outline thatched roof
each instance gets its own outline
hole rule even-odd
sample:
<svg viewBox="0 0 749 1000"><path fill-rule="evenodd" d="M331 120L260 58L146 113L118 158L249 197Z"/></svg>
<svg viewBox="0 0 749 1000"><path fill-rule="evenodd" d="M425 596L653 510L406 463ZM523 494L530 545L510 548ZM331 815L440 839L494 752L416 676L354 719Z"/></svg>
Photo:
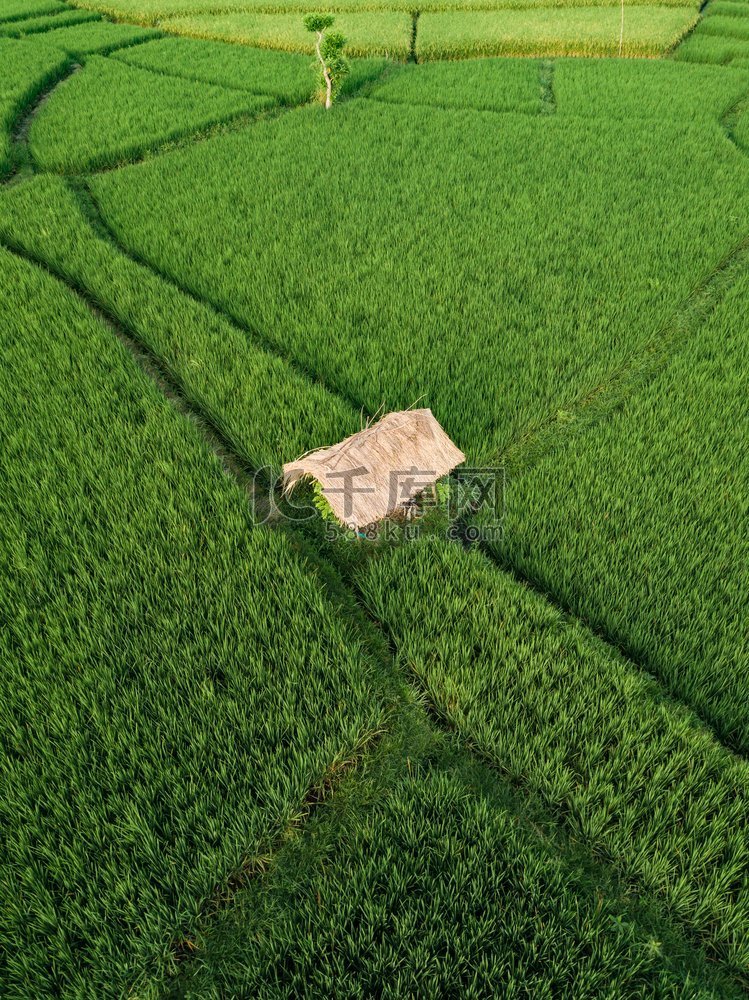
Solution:
<svg viewBox="0 0 749 1000"><path fill-rule="evenodd" d="M301 478L308 477L317 480L336 517L345 525L360 528L374 523L404 507L419 493L465 460L465 456L451 441L428 408L389 413L376 423L335 445L317 450L283 466L285 491L289 491Z"/></svg>

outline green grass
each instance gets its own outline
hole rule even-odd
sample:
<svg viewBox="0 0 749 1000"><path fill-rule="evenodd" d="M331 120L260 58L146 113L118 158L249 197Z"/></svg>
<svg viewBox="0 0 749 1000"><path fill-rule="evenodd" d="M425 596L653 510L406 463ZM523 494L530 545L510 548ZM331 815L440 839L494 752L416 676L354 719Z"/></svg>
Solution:
<svg viewBox="0 0 749 1000"><path fill-rule="evenodd" d="M746 567L749 556L746 534L738 530L749 504L749 466L745 445L748 430L741 360L747 351L746 313L749 303L746 263L713 316L695 333L660 376L627 401L618 414L585 432L574 448L562 448L519 477L508 488L504 541L500 547L501 556L619 643L680 698L698 710L728 743L745 753L749 752L749 663L746 656Z"/></svg>
<svg viewBox="0 0 749 1000"><path fill-rule="evenodd" d="M715 125L696 128L665 122L607 122L508 114L496 128L480 114L351 100L329 115L315 108L299 110L235 135L95 179L94 192L118 238L162 271L264 335L268 341L367 412L407 407L421 398L471 460L487 460L535 424L594 388L660 330L697 283L746 232L744 208L749 191L749 165ZM318 159L299 150L326 150L326 169L321 171ZM691 211L682 211L687 190Z"/></svg>
<svg viewBox="0 0 749 1000"><path fill-rule="evenodd" d="M159 983L171 960L172 944L185 936L230 880L253 866L303 813L305 795L382 725L387 682L285 537L253 526L246 502L202 444L194 425L178 416L111 333L66 289L42 271L3 252L0 327L3 341L0 554L4 611L0 642L3 685L2 910L0 917L0 972L5 997L121 996Z"/></svg>
<svg viewBox="0 0 749 1000"><path fill-rule="evenodd" d="M356 579L372 615L389 630L400 663L448 726L521 789L541 797L575 842L585 846L592 856L614 865L633 892L659 895L669 915L689 928L733 974L746 980L749 963L749 765L728 753L686 709L665 699L654 682L545 601L490 564L486 557L437 538L403 545L372 560ZM527 529L542 542L548 562L554 535L536 520ZM561 509L565 495L560 476L547 496ZM650 624L658 614L657 597L641 620ZM580 574L583 557L570 553ZM612 593L615 583L609 574L607 585Z"/></svg>
<svg viewBox="0 0 749 1000"><path fill-rule="evenodd" d="M66 53L44 46L36 46L29 42L19 42L0 38L0 62L4 68L0 82L0 181L11 172L15 164L15 159L12 144L12 136L25 111L35 98L65 73L70 61Z"/></svg>
<svg viewBox="0 0 749 1000"><path fill-rule="evenodd" d="M69 10L69 6L56 0L0 0L0 22L7 22L56 13L60 13Z"/></svg>
<svg viewBox="0 0 749 1000"><path fill-rule="evenodd" d="M101 18L97 12L70 10L54 15L26 19L21 21L14 21L7 23L0 22L0 37L8 37L19 38L45 32L49 30L86 22L96 21Z"/></svg>
<svg viewBox="0 0 749 1000"><path fill-rule="evenodd" d="M563 56L567 55L586 56L616 55L619 49L620 15L618 8L594 8L546 9L522 11L480 11L422 14L418 24L417 53L419 60L462 58L481 56ZM696 11L672 7L631 7L626 15L623 54L630 57L657 56L675 45L696 21Z"/></svg>
<svg viewBox="0 0 749 1000"><path fill-rule="evenodd" d="M0 237L35 257L102 306L155 355L192 404L204 413L251 470L273 465L275 469L312 447L325 445L360 429L360 414L262 348L251 333L236 327L211 309L195 301L119 252L109 240L100 236L82 210L81 202L59 177L38 177L10 190L0 197Z"/></svg>
<svg viewBox="0 0 749 1000"><path fill-rule="evenodd" d="M160 24L166 31L193 37L308 54L314 54L314 38L304 27L301 15L297 13L276 14L237 13L223 16L196 16L162 20ZM411 16L405 13L383 11L376 13L342 13L336 17L335 29L342 32L347 39L346 54L351 57L379 56L404 59L408 56L411 33Z"/></svg>
<svg viewBox="0 0 749 1000"><path fill-rule="evenodd" d="M242 996L269 997L526 997L551 998L716 997L699 974L686 975L672 960L670 945L645 928L610 891L594 890L508 802L493 779L454 751L438 745L429 747L429 758L393 753L387 767L348 783L338 798L315 814L302 838L285 849L269 873L243 893L207 927L172 995L187 998Z"/></svg>
<svg viewBox="0 0 749 1000"><path fill-rule="evenodd" d="M631 120L639 118L666 119L676 122L717 122L749 89L749 73L727 73L720 67L677 64L673 62L564 59L555 63L553 83L559 114L589 116L603 119Z"/></svg>
<svg viewBox="0 0 749 1000"><path fill-rule="evenodd" d="M101 21L52 30L45 33L43 41L75 57L81 57L91 54L106 54L119 48L140 43L152 38L159 38L162 33L149 28L121 25Z"/></svg>
<svg viewBox="0 0 749 1000"><path fill-rule="evenodd" d="M85 172L126 162L166 142L242 115L256 114L276 103L272 97L254 95L156 73L97 56L87 58L85 68L60 86L33 121L29 134L29 147L33 159L40 169L71 173ZM81 120L86 120L86 129L81 129Z"/></svg>
<svg viewBox="0 0 749 1000"><path fill-rule="evenodd" d="M469 108L488 111L520 111L528 113L539 113L541 100L540 64L530 60L471 60L461 63L437 63L406 67L375 90L373 95L376 99L397 104L421 104L450 108Z"/></svg>

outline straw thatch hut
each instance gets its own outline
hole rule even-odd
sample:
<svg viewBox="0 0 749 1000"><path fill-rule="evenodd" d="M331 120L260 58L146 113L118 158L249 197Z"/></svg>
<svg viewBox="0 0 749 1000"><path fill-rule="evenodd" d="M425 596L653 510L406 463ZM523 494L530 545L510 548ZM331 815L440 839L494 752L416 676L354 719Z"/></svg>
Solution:
<svg viewBox="0 0 749 1000"><path fill-rule="evenodd" d="M408 507L416 496L465 460L465 456L451 441L428 408L389 413L374 424L335 445L319 449L284 465L284 489L289 492L300 479L309 477L317 481L338 520L348 527L363 528Z"/></svg>

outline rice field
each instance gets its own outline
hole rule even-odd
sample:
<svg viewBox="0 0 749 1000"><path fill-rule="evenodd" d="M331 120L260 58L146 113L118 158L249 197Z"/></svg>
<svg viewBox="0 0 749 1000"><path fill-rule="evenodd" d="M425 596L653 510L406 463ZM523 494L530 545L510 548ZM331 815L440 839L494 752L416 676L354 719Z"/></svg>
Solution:
<svg viewBox="0 0 749 1000"><path fill-rule="evenodd" d="M695 29L675 53L675 59L700 63L711 63L719 65L749 68L749 33L747 33L745 19L749 14L749 4L732 0L721 0L707 6L704 15Z"/></svg>
<svg viewBox="0 0 749 1000"><path fill-rule="evenodd" d="M418 20L414 55L420 61L507 55L559 56L564 55L599 56L619 53L620 14L618 7L589 7L534 8L523 10L423 10ZM200 14L161 19L158 24L169 32L195 37L283 50L313 52L310 38L298 13L238 13L224 14ZM405 60L411 50L412 17L408 10L385 9L377 11L341 11L336 22L347 39L347 53L352 56L384 56ZM624 56L655 56L677 45L698 19L695 9L685 6L634 6L627 15Z"/></svg>
<svg viewBox="0 0 749 1000"><path fill-rule="evenodd" d="M5 618L2 639L3 687L3 910L0 932L4 944L3 989L18 996L119 992L159 973L174 941L189 930L200 904L228 877L257 862L303 811L306 793L383 723L387 689L374 664L283 537L253 526L245 504L191 424L182 419L107 329L70 290L35 266L2 251L3 287L14 289L2 302L3 400L3 591L15 615Z"/></svg>
<svg viewBox="0 0 749 1000"><path fill-rule="evenodd" d="M358 580L370 611L389 631L405 672L411 673L431 706L462 739L512 781L538 796L565 821L572 839L615 867L623 879L662 896L672 918L682 921L739 974L749 965L749 765L730 754L684 706L668 700L658 685L540 596L526 590L479 552L465 553L454 543L407 544L372 562Z"/></svg>
<svg viewBox="0 0 749 1000"><path fill-rule="evenodd" d="M65 53L44 47L37 47L30 43L20 43L0 38L0 55L3 65L3 75L0 94L0 179L6 177L16 165L17 156L12 139L23 117L24 111L44 90L62 76L68 68L69 60Z"/></svg>
<svg viewBox="0 0 749 1000"><path fill-rule="evenodd" d="M245 328L163 279L118 249L97 224L95 207L82 191L59 177L37 177L8 191L0 202L0 240L32 258L77 289L129 332L130 336L158 359L162 369L221 435L250 470L279 465L281 456L288 457L360 429L359 413L353 407L268 349L251 328Z"/></svg>
<svg viewBox="0 0 749 1000"><path fill-rule="evenodd" d="M4 0L0 13L0 22L4 23L70 11L70 6L57 0Z"/></svg>
<svg viewBox="0 0 749 1000"><path fill-rule="evenodd" d="M749 303L749 282L744 270L726 292L724 300L702 328L700 338L688 341L669 367L606 422L585 432L576 448L543 461L516 482L508 497L502 555L611 637L664 683L670 691L697 709L728 744L745 754L749 748L749 677L745 609L746 536L735 532L735 520L743 522L749 506L749 466L744 459L747 427L746 382L740 361L748 347L741 321ZM690 546L673 548L681 524L689 532ZM534 546L533 539L544 538L543 554Z"/></svg>
<svg viewBox="0 0 749 1000"><path fill-rule="evenodd" d="M217 85L224 88L271 96L280 104L291 107L313 100L316 82L310 71L310 61L307 56L257 48L247 49L185 38L166 37L149 43L119 50L112 55L123 62L169 76ZM341 95L349 95L376 82L389 64L384 58L363 58L350 61L350 72L342 83Z"/></svg>
<svg viewBox="0 0 749 1000"><path fill-rule="evenodd" d="M629 121L643 119L702 124L707 129L714 128L744 97L749 89L749 73L745 71L724 72L720 67L648 60L633 62L612 62L606 73L601 73L599 61L582 59L564 59L554 63L554 90L558 114Z"/></svg>
<svg viewBox="0 0 749 1000"><path fill-rule="evenodd" d="M54 14L53 16L45 16L26 18L21 20L6 22L0 22L0 37L22 38L28 35L39 33L67 26L99 20L99 15L95 12L71 10Z"/></svg>
<svg viewBox="0 0 749 1000"><path fill-rule="evenodd" d="M146 41L150 39L160 37L160 33L153 29L127 25L119 25L104 21L97 21L65 27L50 25L50 29L37 37L43 44L51 46L79 59L91 54L108 54L120 48Z"/></svg>
<svg viewBox="0 0 749 1000"><path fill-rule="evenodd" d="M745 108L743 113L739 116L733 129L733 137L738 146L745 152L749 152L749 115Z"/></svg>
<svg viewBox="0 0 749 1000"><path fill-rule="evenodd" d="M239 117L257 115L275 104L273 97L249 94L202 83L191 83L94 55L87 61L86 72L76 74L62 84L33 121L29 134L29 151L36 165L44 171L73 174L109 168L136 158L159 145ZM79 126L83 119L88 124L84 132Z"/></svg>
<svg viewBox="0 0 749 1000"><path fill-rule="evenodd" d="M93 179L90 186L106 224L128 250L238 322L265 331L273 346L366 413L408 407L421 398L472 461L486 462L536 423L595 386L671 320L675 308L742 237L749 189L749 162L715 129L663 122L617 122L549 115L540 129L535 115L517 114L487 121L484 113L390 104L375 99L348 102L327 119L308 107L253 128ZM336 167L322 172L315 158L293 155L302 146L328 150ZM636 205L641 220L634 238L626 223ZM483 162L502 157L508 169L485 171ZM308 266L322 244L328 253L318 269ZM211 263L220 241L222 265L218 273ZM585 189L586 218L579 211L579 189ZM143 196L153 207L146 216L138 208ZM361 145L367 149L367 171L361 170ZM684 214L685 188L695 209ZM278 220L284 218L281 259ZM629 156L642 166L633 176Z"/></svg>
<svg viewBox="0 0 749 1000"><path fill-rule="evenodd" d="M436 107L501 112L513 111L534 114L541 112L543 95L541 84L542 67L537 61L528 59L510 60L477 59L464 62L433 62L423 66L408 66L405 70L374 89L371 96L377 100L404 105L425 105Z"/></svg>
<svg viewBox="0 0 749 1000"><path fill-rule="evenodd" d="M611 4L532 0L426 0L417 13L399 0L338 0L331 6L352 66L333 108L323 109L305 0L0 0L0 675L0 993L14 1000L36 997L389 997L737 1000L749 990L749 615L747 354L749 295L749 4L735 0L625 5ZM461 470L408 522L389 520L376 539L331 533L315 491L283 498L276 482L283 463L356 432L380 412L428 406L472 465L499 484L498 503L454 506Z"/></svg>
<svg viewBox="0 0 749 1000"><path fill-rule="evenodd" d="M427 12L420 17L416 54L420 60L504 56L615 56L619 53L620 11L616 7L572 8L517 10L507 11ZM648 57L658 55L677 45L695 23L697 15L693 9L678 7L634 6L627 12L623 55L630 57Z"/></svg>
<svg viewBox="0 0 749 1000"><path fill-rule="evenodd" d="M282 855L276 868L212 926L179 985L180 995L191 998L219 995L312 995L459 996L517 995L594 997L679 996L707 997L715 994L707 963L688 966L680 953L680 942L657 940L655 928L610 887L591 905L585 875L519 819L516 802L499 791L486 772L445 744L431 748L432 766L395 769L413 748L407 741L389 765L368 776L364 803L361 790L333 813L313 820L313 836ZM385 912L396 933L382 926ZM319 870L327 872L324 881L314 876Z"/></svg>
<svg viewBox="0 0 749 1000"><path fill-rule="evenodd" d="M289 105L302 104L312 97L314 87L309 68L309 59L304 55L292 56L270 50L252 49L248 50L226 45L208 43L185 38L166 37L152 42L124 49L114 54L117 59L129 65L163 74L167 77L178 77L231 89L245 90L252 93L270 95Z"/></svg>
<svg viewBox="0 0 749 1000"><path fill-rule="evenodd" d="M307 0L76 0L76 6L98 11L115 19L151 25L170 18L237 15L248 13L284 14L317 9ZM413 11L492 10L530 10L538 7L556 10L565 8L618 7L609 0L421 0L416 7L407 0L332 0L325 9L334 12L401 11L409 14ZM695 0L665 0L658 6L698 9L699 5ZM652 0L636 0L626 6L652 6Z"/></svg>
<svg viewBox="0 0 749 1000"><path fill-rule="evenodd" d="M268 14L252 12L213 16L198 15L164 20L159 23L168 31L189 37L235 43L262 48L312 55L314 51L313 37L306 29L299 13ZM405 61L409 54L413 19L407 12L393 11L361 12L343 12L337 16L336 27L346 36L346 54L350 57L385 57Z"/></svg>

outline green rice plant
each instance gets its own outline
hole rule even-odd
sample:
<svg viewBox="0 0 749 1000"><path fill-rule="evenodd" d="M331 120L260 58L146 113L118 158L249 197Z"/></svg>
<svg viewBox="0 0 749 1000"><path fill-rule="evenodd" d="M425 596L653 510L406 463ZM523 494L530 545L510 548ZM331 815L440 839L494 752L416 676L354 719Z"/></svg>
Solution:
<svg viewBox="0 0 749 1000"><path fill-rule="evenodd" d="M8 105L0 98L0 180L12 171L14 163L12 143L10 134L15 118L15 110L13 105Z"/></svg>
<svg viewBox="0 0 749 1000"><path fill-rule="evenodd" d="M620 411L584 432L574 448L560 448L508 486L504 541L497 544L497 555L618 643L679 698L697 710L729 745L745 754L749 751L749 660L746 655L747 568L749 543L742 528L749 508L749 462L745 448L748 430L743 362L748 342L745 318L749 302L749 283L745 265L717 309L656 379L626 401Z"/></svg>
<svg viewBox="0 0 749 1000"><path fill-rule="evenodd" d="M104 21L100 21L51 30L45 33L43 41L75 57L80 57L96 53L104 55L117 49L143 42L153 38L161 37L162 33L148 28L114 24Z"/></svg>
<svg viewBox="0 0 749 1000"><path fill-rule="evenodd" d="M315 0L76 0L76 5L97 10L116 19L146 24L156 24L163 19L187 16L219 15L252 13L303 13L318 10ZM416 6L419 11L539 9L619 7L618 3L611 0L420 0ZM415 9L412 0L328 0L323 9L332 13L398 11L409 13ZM699 4L696 0L666 0L661 6L691 8L697 11ZM628 0L627 8L640 5L653 6L652 0Z"/></svg>
<svg viewBox="0 0 749 1000"><path fill-rule="evenodd" d="M371 95L378 100L401 104L423 104L446 108L469 108L486 111L518 111L532 114L540 112L540 65L536 62L525 59L511 60L473 60L457 63L429 63L422 66L409 66L390 78Z"/></svg>
<svg viewBox="0 0 749 1000"><path fill-rule="evenodd" d="M734 139L737 143L745 152L749 154L749 109L745 108L743 112L740 116L733 130L733 135Z"/></svg>
<svg viewBox="0 0 749 1000"><path fill-rule="evenodd" d="M681 61L717 63L723 65L749 64L749 22L744 20L749 14L749 4L729 3L724 1L707 7L696 28L675 52L675 58Z"/></svg>
<svg viewBox="0 0 749 1000"><path fill-rule="evenodd" d="M109 167L143 155L148 150L185 135L240 116L258 113L276 103L272 97L255 95L156 73L97 56L87 58L85 69L60 86L32 122L29 134L29 148L34 161L43 170L74 173ZM80 128L85 119L86 129Z"/></svg>
<svg viewBox="0 0 749 1000"><path fill-rule="evenodd" d="M154 995L201 913L255 870L304 815L306 798L381 729L387 708L388 679L344 621L319 580L283 535L254 526L247 502L205 446L195 425L178 415L111 332L71 292L43 271L1 250L0 332L4 349L0 394L4 418L0 427L0 569L3 596L0 659L3 692L0 887L0 977L5 997Z"/></svg>
<svg viewBox="0 0 749 1000"><path fill-rule="evenodd" d="M64 53L49 46L41 46L28 41L16 41L0 38L0 57L3 67L3 73L0 82L0 94L7 97L16 97L20 105L26 105L33 102L38 93L47 87L61 71L61 67L69 66L70 60Z"/></svg>
<svg viewBox="0 0 749 1000"><path fill-rule="evenodd" d="M717 16L712 14L700 21L700 36L717 36L728 40L737 39L744 41L749 41L749 19L740 18L732 16Z"/></svg>
<svg viewBox="0 0 749 1000"><path fill-rule="evenodd" d="M717 122L749 89L749 73L726 73L719 67L646 60L599 60L565 59L555 63L554 86L559 114L593 116L598 118L631 120L638 118L667 119L677 122Z"/></svg>
<svg viewBox="0 0 749 1000"><path fill-rule="evenodd" d="M56 0L1 0L0 5L0 22L4 23L33 17L62 12L70 10L69 6Z"/></svg>
<svg viewBox="0 0 749 1000"><path fill-rule="evenodd" d="M113 57L130 64L154 71L231 88L272 95L283 105L296 105L312 98L314 90L314 80L309 57L301 54L276 51L182 37L169 37L118 51ZM388 64L385 59L357 59L350 62L350 73L343 83L340 93L347 94L353 92L366 83L376 80Z"/></svg>
<svg viewBox="0 0 749 1000"><path fill-rule="evenodd" d="M710 17L717 15L723 16L744 18L749 17L749 5L745 2L734 2L734 0L715 0L715 2L711 2L709 10Z"/></svg>
<svg viewBox="0 0 749 1000"><path fill-rule="evenodd" d="M0 63L4 66L0 83L0 179L9 174L15 165L12 143L12 134L27 109L41 93L63 75L70 65L70 59L65 53L47 46L37 46L30 43L0 38Z"/></svg>
<svg viewBox="0 0 749 1000"><path fill-rule="evenodd" d="M234 906L220 913L199 939L196 953L175 985L174 994L192 1000L209 997L379 997L395 1000L406 997L555 997L572 999L653 997L715 998L708 978L676 968L668 943L647 930L613 895L587 884L504 798L480 768L440 746L430 747L431 761L395 754L383 776L354 781L312 818L302 837L285 848L270 871L236 898Z"/></svg>
<svg viewBox="0 0 749 1000"><path fill-rule="evenodd" d="M554 65L553 86L559 113L630 120L634 118L667 118L676 122L713 120L717 121L749 88L749 77L744 74L726 74L718 67L685 66L648 60L613 60L571 58L558 60ZM426 63L417 67L407 67L375 90L371 96L386 101L483 110L538 112L540 108L539 82L540 64L527 59L494 58L448 62Z"/></svg>
<svg viewBox="0 0 749 1000"><path fill-rule="evenodd" d="M315 86L308 56L191 39L168 37L116 52L114 57L131 65L170 75L225 87L272 95L285 104L299 104L311 98Z"/></svg>
<svg viewBox="0 0 749 1000"><path fill-rule="evenodd" d="M440 13L424 13L418 21L417 55L420 60L506 55L511 56L593 56L616 55L619 49L620 13L618 7L577 8ZM625 22L623 54L630 57L657 56L675 46L696 22L697 12L686 8L634 6L628 10Z"/></svg>
<svg viewBox="0 0 749 1000"><path fill-rule="evenodd" d="M251 132L229 136L94 179L92 188L110 228L127 248L243 324L259 329L271 344L367 413L407 407L422 399L472 462L489 460L528 429L592 391L659 333L701 281L746 233L749 163L712 123L690 126L664 121L608 121L509 114L490 128L483 114L367 101L348 101L327 117L311 106L253 126ZM327 149L326 168L301 151ZM682 211L687 190L691 211Z"/></svg>
<svg viewBox="0 0 749 1000"><path fill-rule="evenodd" d="M55 15L24 19L20 21L12 21L8 23L0 22L0 37L22 38L26 36L45 32L51 29L59 28L76 24L100 20L100 15L95 12L87 11L69 10Z"/></svg>
<svg viewBox="0 0 749 1000"><path fill-rule="evenodd" d="M215 311L183 293L125 255L97 231L82 210L82 203L60 177L37 177L5 192L0 200L0 238L40 261L98 304L156 357L187 399L207 417L234 451L252 470L270 466L278 473L282 463L296 458L311 447L326 445L360 429L360 413L259 345L251 330L240 329Z"/></svg>
<svg viewBox="0 0 749 1000"><path fill-rule="evenodd" d="M678 47L674 54L674 58L680 61L703 63L713 63L721 65L733 65L742 59L745 61L749 60L749 42L735 37L720 37L704 34L698 29L689 36L683 44Z"/></svg>
<svg viewBox="0 0 749 1000"><path fill-rule="evenodd" d="M689 710L665 698L657 683L542 598L490 563L485 556L436 537L403 545L371 559L356 580L372 615L389 630L400 664L416 681L432 709L466 743L528 794L540 796L574 841L616 869L632 891L660 896L669 915L683 924L744 984L749 970L749 764L727 752ZM563 544L536 521L532 527L549 564L555 566L554 554ZM567 501L559 476L556 492L544 496L577 523L584 515ZM656 600L639 620L649 628L658 613ZM578 500L573 479L564 474L565 491ZM610 571L602 579L604 589L612 593L616 584ZM661 434L664 451L673 447L672 440ZM578 557L576 573L584 571Z"/></svg>
<svg viewBox="0 0 749 1000"><path fill-rule="evenodd" d="M167 31L176 34L293 52L314 54L314 39L306 29L299 14L271 14L238 13L222 16L194 16L163 20L160 25ZM376 13L343 13L337 17L336 26L347 39L345 52L348 57L377 56L406 59L409 53L412 20L410 14L391 11L383 11Z"/></svg>

